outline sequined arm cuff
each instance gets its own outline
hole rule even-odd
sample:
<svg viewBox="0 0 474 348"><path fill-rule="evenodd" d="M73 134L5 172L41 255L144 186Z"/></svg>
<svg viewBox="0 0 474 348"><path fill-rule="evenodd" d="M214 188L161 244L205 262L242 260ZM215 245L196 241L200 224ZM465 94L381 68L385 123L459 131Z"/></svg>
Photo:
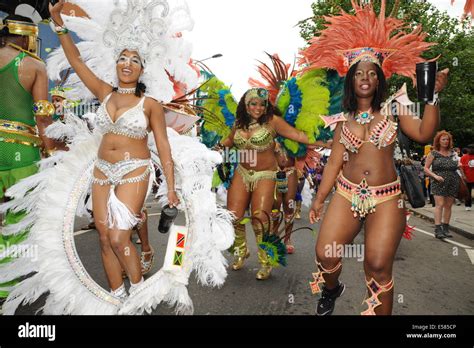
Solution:
<svg viewBox="0 0 474 348"><path fill-rule="evenodd" d="M55 109L54 105L50 102L46 100L39 100L33 104L33 111L35 115L36 116L47 117L51 117L55 114Z"/></svg>

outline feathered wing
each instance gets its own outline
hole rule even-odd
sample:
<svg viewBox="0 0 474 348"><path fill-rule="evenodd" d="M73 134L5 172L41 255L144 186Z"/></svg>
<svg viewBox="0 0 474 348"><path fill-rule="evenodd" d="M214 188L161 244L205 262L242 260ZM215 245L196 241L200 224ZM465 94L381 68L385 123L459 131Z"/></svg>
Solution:
<svg viewBox="0 0 474 348"><path fill-rule="evenodd" d="M208 135L202 139L208 148L214 146L217 141L228 137L235 122L237 107L237 103L228 86L227 86L215 76L212 76L209 80L200 87L199 92L201 98L201 105L203 109L202 115L203 119L202 128L203 132Z"/></svg>
<svg viewBox="0 0 474 348"><path fill-rule="evenodd" d="M326 85L328 89L330 94L328 111L328 115L335 115L340 114L343 110L344 84L345 79L339 76L335 70L326 70L327 76L325 85ZM325 124L319 126L319 131L318 140L325 141L326 142L334 137L334 131L330 127L326 127Z"/></svg>
<svg viewBox="0 0 474 348"><path fill-rule="evenodd" d="M119 299L114 300L108 292L96 285L86 272L81 275L77 272L81 267L79 259L75 262L75 249L71 248L73 244L73 223L76 209L85 203L84 196L90 184L93 163L96 159L101 136L89 133L87 141L79 141L71 144L69 152L59 152L52 157L39 162L40 169L38 173L23 180L8 190L7 194L12 200L0 206L0 211L26 211L27 215L19 224L8 226L8 234L20 234L25 228L29 229L28 237L19 246L22 251L12 262L0 265L0 281L29 276L14 286L3 306L4 314L13 315L18 306L33 303L43 294L48 293L45 304L41 311L46 314L116 314L120 303ZM83 284L93 284L92 288Z"/></svg>
<svg viewBox="0 0 474 348"><path fill-rule="evenodd" d="M272 104L275 105L281 86L284 82L288 80L293 73L293 71L290 72L290 64L285 64L279 57L276 53L272 55L266 52L265 52L272 64L272 67L260 61L257 69L260 74L263 81L252 78L249 79L249 85L253 87L259 87L266 88L269 92L269 99Z"/></svg>
<svg viewBox="0 0 474 348"><path fill-rule="evenodd" d="M325 124L319 116L327 114L330 100L330 92L327 86L326 77L326 72L323 70L313 70L296 77L294 77L287 81L280 92L277 102L277 106L284 116L285 121L297 129L305 132L311 142L315 141L319 138L320 128ZM301 157L305 155L307 149L306 145L301 144L289 139L282 138L281 140L289 155L293 157Z"/></svg>
<svg viewBox="0 0 474 348"><path fill-rule="evenodd" d="M20 223L8 226L3 232L10 235L22 233L26 228L30 231L27 238L19 246L23 252L11 249L8 256L18 256L13 261L0 265L0 282L30 276L14 286L3 307L4 313L13 315L20 304L33 304L43 293L48 293L42 312L46 314L141 314L154 308L163 301L176 306L177 313L192 313L193 306L186 287L190 273L194 269L200 283L211 286L221 286L226 278L226 260L222 254L233 242L232 216L228 211L217 206L215 194L210 190L214 167L222 160L218 153L209 150L196 139L179 135L172 130L168 129L173 159L176 166L177 187L182 197L182 207L187 214L188 240L183 270L174 272L162 269L150 278L123 304L94 282L83 267L75 249L73 233L74 218L85 210L86 195L90 192L92 173L102 135L89 132L85 123L81 125L77 118L65 116L65 124L56 123L46 130L50 136L68 140L69 152L58 152L54 156L39 162L40 171L10 188L6 194L13 200L0 205L0 211L26 211L27 215ZM150 145L155 163L159 164L156 148L152 140Z"/></svg>

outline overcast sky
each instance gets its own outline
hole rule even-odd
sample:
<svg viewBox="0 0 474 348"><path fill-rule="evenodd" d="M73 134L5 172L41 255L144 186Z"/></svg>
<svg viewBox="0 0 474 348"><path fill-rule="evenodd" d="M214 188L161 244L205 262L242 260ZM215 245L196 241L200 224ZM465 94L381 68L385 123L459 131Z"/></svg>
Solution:
<svg viewBox="0 0 474 348"><path fill-rule="evenodd" d="M311 5L315 0L243 0L236 1L219 0L187 0L195 22L194 30L186 35L193 44L194 48L193 58L198 59L204 59L220 52L224 57L209 60L205 62L219 78L232 87L233 94L238 100L249 87L248 82L249 77L260 77L255 68L257 64L256 59L267 62L264 51L271 53L278 53L286 63L292 63L299 49L305 45L299 34L298 21L312 16ZM456 0L454 6L450 6L450 0L431 0L437 7L443 10L447 10L450 15L457 17L461 16L465 0Z"/></svg>

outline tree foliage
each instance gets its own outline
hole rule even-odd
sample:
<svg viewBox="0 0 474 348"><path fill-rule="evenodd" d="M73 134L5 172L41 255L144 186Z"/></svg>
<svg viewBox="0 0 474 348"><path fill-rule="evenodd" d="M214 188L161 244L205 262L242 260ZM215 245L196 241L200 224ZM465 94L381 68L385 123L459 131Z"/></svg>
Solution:
<svg viewBox="0 0 474 348"><path fill-rule="evenodd" d="M444 11L440 11L427 1L400 0L395 9L396 1L387 1L386 15L397 13L393 16L403 20L411 30L420 25L428 35L426 41L438 43L422 56L427 59L439 57L438 61L439 69L450 68L448 87L441 93L441 110L442 116L441 129L445 129L451 132L455 139L456 146L464 147L474 141L474 30L468 26L468 19L462 23L456 18L451 17ZM301 36L307 41L316 36L324 29L326 21L323 16L337 15L342 9L347 12L352 12L351 0L324 0L312 3L313 17L300 21L299 25ZM416 91L410 79L399 76L393 76L389 81L390 91L394 92L406 82L408 87L411 100L417 100ZM380 10L380 1L372 1L378 14Z"/></svg>

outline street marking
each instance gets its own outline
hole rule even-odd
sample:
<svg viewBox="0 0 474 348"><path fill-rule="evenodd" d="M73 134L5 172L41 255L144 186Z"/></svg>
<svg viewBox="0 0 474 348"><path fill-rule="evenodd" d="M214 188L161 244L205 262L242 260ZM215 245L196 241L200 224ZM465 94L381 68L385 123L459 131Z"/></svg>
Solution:
<svg viewBox="0 0 474 348"><path fill-rule="evenodd" d="M471 247L451 240L445 238L443 241L447 242L465 249L472 249ZM431 236L435 238L435 236L433 233L427 232L425 231L415 227L414 230L421 232L427 235Z"/></svg>
<svg viewBox="0 0 474 348"><path fill-rule="evenodd" d="M473 249L469 246L464 245L464 244L453 241L445 238L443 241L447 242L462 248L465 250L472 264L474 264L474 249ZM415 230L430 236L434 237L436 236L432 233L427 232L418 228L414 228L414 230Z"/></svg>
<svg viewBox="0 0 474 348"><path fill-rule="evenodd" d="M468 255L470 259L472 264L474 264L474 250L470 249L465 249L465 250Z"/></svg>
<svg viewBox="0 0 474 348"><path fill-rule="evenodd" d="M89 229L87 230L82 230L74 232L74 236L78 236L89 232L91 231L95 231L93 229Z"/></svg>

